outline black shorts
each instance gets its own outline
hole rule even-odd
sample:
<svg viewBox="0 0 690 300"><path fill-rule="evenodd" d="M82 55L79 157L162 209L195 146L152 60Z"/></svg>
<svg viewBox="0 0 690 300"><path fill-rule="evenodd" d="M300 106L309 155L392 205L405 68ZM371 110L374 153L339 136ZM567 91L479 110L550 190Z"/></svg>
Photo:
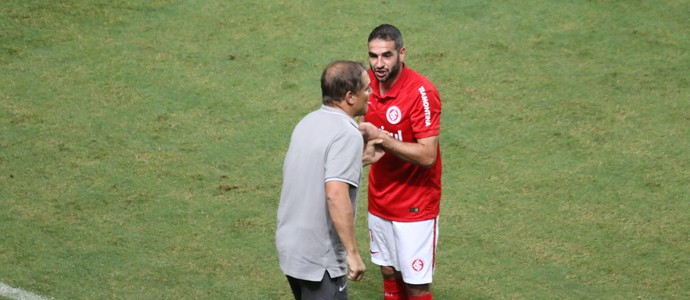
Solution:
<svg viewBox="0 0 690 300"><path fill-rule="evenodd" d="M348 282L346 276L342 276L334 278L330 278L328 271L324 272L324 276L320 282L309 281L295 278L290 276L286 276L296 300L330 300L335 299L340 300L344 300L348 299L347 286Z"/></svg>

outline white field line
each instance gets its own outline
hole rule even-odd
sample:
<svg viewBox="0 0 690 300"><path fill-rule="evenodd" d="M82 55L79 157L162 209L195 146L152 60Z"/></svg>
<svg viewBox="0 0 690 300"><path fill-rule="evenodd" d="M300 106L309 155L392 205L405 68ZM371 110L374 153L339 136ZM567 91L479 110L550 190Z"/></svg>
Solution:
<svg viewBox="0 0 690 300"><path fill-rule="evenodd" d="M51 299L38 295L32 293L21 289L12 287L0 282L0 296L5 297L12 299L19 300L48 300Z"/></svg>

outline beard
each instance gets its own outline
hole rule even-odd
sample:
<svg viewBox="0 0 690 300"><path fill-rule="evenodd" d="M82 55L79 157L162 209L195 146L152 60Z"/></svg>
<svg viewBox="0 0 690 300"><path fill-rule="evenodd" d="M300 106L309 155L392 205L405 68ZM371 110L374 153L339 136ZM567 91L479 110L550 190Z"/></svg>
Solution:
<svg viewBox="0 0 690 300"><path fill-rule="evenodd" d="M385 83L396 77L400 73L402 64L399 59L398 59L395 65L390 69L386 67L375 69L370 66L370 67L374 72L375 75L377 79L380 83ZM384 70L388 71L383 75L379 75L377 71L378 70Z"/></svg>

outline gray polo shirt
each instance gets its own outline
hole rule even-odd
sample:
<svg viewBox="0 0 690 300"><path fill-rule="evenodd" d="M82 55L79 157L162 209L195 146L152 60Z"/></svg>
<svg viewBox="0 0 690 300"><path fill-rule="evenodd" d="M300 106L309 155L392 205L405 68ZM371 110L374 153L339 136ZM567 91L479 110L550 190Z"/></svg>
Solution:
<svg viewBox="0 0 690 300"><path fill-rule="evenodd" d="M296 126L291 137L290 145L284 161L283 170L283 182L280 201L277 214L276 242L281 270L287 275L295 278L312 281L321 281L326 270L332 278L347 275L346 251L332 223L327 207L325 192L325 183L332 180L346 182L350 185L349 194L354 210L357 206L357 193L362 171L362 161L363 139L354 120L340 109L322 106L319 110L312 112L303 118Z"/></svg>

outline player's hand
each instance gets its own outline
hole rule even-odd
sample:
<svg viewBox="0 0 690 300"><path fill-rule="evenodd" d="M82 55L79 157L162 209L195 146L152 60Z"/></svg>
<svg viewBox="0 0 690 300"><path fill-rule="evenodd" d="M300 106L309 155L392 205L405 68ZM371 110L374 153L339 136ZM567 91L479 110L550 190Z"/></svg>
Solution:
<svg viewBox="0 0 690 300"><path fill-rule="evenodd" d="M376 162L382 157L384 156L385 152L382 146L383 140L381 139L372 139L374 140L369 140L366 144L363 152L362 161L363 166L367 166Z"/></svg>
<svg viewBox="0 0 690 300"><path fill-rule="evenodd" d="M348 280L354 281L358 281L362 279L366 269L365 265L362 260L359 253L348 253L347 257L348 271Z"/></svg>
<svg viewBox="0 0 690 300"><path fill-rule="evenodd" d="M365 142L370 140L379 138L379 134L381 133L381 130L372 124L368 122L363 122L359 123L359 129L364 138Z"/></svg>

